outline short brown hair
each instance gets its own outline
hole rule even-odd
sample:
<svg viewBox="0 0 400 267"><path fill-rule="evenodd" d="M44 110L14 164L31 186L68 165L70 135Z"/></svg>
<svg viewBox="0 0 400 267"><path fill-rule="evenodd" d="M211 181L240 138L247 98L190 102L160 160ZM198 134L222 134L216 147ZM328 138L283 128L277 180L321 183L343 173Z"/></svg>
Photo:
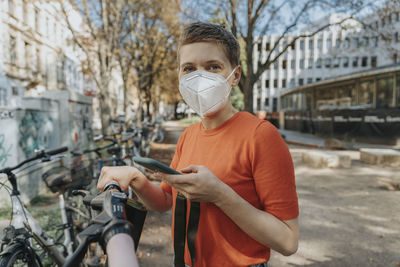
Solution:
<svg viewBox="0 0 400 267"><path fill-rule="evenodd" d="M230 31L226 30L223 26L211 23L196 22L190 24L185 27L182 34L181 34L178 46L178 60L179 58L179 51L181 46L188 44L200 42L214 42L217 44L222 46L224 52L230 63L233 67L239 65L240 53L240 47L238 41Z"/></svg>

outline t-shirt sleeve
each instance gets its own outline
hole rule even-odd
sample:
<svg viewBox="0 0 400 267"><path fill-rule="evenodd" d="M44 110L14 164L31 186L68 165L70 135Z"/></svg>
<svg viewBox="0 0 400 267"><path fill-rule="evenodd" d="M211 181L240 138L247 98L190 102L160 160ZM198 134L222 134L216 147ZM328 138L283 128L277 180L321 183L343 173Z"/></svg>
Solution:
<svg viewBox="0 0 400 267"><path fill-rule="evenodd" d="M177 143L177 147L174 154L173 158L169 167L175 170L177 169L181 153L182 145L185 134L186 136L186 131L184 131L179 138ZM172 187L166 183L162 181L160 185L162 189L172 195Z"/></svg>
<svg viewBox="0 0 400 267"><path fill-rule="evenodd" d="M264 210L269 213L282 220L287 220L297 218L299 213L298 200L296 190L294 170L292 159L288 148L276 128L268 122L264 121L258 125L255 131L253 144L251 151L252 171L255 183L256 190Z"/></svg>

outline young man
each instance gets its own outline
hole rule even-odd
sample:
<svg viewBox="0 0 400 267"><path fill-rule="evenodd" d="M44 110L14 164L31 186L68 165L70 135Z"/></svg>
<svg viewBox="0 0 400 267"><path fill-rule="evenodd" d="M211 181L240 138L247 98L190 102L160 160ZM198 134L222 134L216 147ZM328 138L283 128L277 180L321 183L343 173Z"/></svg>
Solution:
<svg viewBox="0 0 400 267"><path fill-rule="evenodd" d="M270 248L284 255L291 255L297 251L298 243L298 205L292 160L288 149L277 130L269 122L261 120L246 112L239 112L233 108L229 100L231 87L238 85L241 75L241 68L239 64L239 45L235 37L221 26L207 23L193 23L185 28L180 40L178 54L179 67L180 91L187 104L201 116L201 122L186 129L179 139L171 167L180 171L186 175L164 175L161 186L150 183L144 175L133 167L104 167L97 187L101 190L108 181L116 180L124 190L130 185L147 207L160 212L175 208L177 191L181 193L189 200L200 202L200 216L195 243L196 258L194 266L266 266L270 256ZM193 267L187 246L185 252L185 263Z"/></svg>

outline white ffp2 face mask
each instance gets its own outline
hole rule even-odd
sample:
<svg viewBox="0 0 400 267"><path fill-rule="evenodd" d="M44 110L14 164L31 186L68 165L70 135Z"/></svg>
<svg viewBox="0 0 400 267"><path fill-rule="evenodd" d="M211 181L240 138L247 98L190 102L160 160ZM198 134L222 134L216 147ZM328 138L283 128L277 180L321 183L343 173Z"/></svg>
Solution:
<svg viewBox="0 0 400 267"><path fill-rule="evenodd" d="M218 74L202 70L198 70L185 75L179 80L179 89L182 96L186 103L202 118L208 115L216 112L223 108L229 99L231 88L227 81L232 75L236 69L235 67L234 69L226 79Z"/></svg>

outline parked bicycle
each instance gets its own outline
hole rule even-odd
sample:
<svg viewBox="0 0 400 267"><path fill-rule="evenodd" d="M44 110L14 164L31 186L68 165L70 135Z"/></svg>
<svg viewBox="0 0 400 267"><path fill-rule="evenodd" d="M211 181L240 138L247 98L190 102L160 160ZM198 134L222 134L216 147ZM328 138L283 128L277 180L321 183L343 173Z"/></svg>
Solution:
<svg viewBox="0 0 400 267"><path fill-rule="evenodd" d="M13 167L8 167L0 170L0 173L6 174L11 187L2 183L1 186L5 187L10 194L12 206L12 215L10 223L4 230L4 236L1 244L0 263L0 267L21 266L26 266L33 267L42 266L42 261L47 254L58 265L64 264L67 255L71 253L74 249L74 235L76 230L73 220L73 214L77 214L89 220L90 218L77 208L73 203L71 194L71 190L85 187L91 181L92 177L90 170L86 165L78 163L73 170L63 167L57 167L52 169L44 174L43 178L47 186L54 192L58 192L63 233L54 239L46 234L36 219L31 215L22 202L18 188L17 177L13 172L30 162L39 161L47 161L51 160L51 156L68 151L67 146L53 150L47 151L42 150L37 152L36 156L28 159ZM37 253L39 248L44 251L39 256ZM80 179L83 177L90 177L87 179Z"/></svg>

